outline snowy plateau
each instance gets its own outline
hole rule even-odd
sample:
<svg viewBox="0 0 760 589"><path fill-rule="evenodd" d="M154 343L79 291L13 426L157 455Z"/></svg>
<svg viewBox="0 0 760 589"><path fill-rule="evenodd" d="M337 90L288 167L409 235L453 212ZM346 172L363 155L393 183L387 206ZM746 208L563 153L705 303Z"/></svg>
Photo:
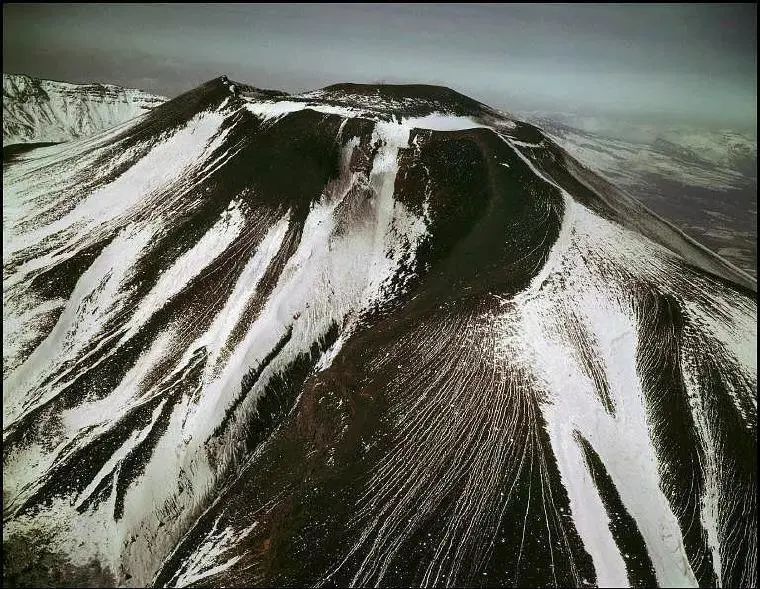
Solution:
<svg viewBox="0 0 760 589"><path fill-rule="evenodd" d="M129 587L373 586L520 587L757 587L757 306L755 277L698 242L559 146L549 133L442 86L341 84L297 95L257 88L220 77L169 101L125 90L93 91L93 85L53 92L47 82L7 83L4 75L4 134L21 142L64 142L18 153L3 165L3 537L6 549L19 541L41 542L73 571L99 571L87 581Z"/></svg>

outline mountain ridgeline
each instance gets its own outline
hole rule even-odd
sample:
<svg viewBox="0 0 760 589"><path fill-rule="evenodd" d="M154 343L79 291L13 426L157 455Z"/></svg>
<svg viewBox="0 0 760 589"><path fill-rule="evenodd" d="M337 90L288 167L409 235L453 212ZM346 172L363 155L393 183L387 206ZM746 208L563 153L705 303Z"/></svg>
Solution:
<svg viewBox="0 0 760 589"><path fill-rule="evenodd" d="M3 147L24 144L57 143L91 135L131 119L166 101L164 97L156 96L139 90L107 84L76 84L39 79L24 75L3 73Z"/></svg>
<svg viewBox="0 0 760 589"><path fill-rule="evenodd" d="M442 86L342 84L298 95L263 90L220 77L154 108L127 123L79 141L28 151L4 167L4 525L11 540L38 531L75 566L95 563L121 586L755 586L757 582L756 281L578 163L536 128Z"/></svg>

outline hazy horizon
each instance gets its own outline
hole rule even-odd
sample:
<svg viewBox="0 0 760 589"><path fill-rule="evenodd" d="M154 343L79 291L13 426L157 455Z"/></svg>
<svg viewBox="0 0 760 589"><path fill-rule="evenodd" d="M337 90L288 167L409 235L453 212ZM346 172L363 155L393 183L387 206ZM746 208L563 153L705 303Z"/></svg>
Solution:
<svg viewBox="0 0 760 589"><path fill-rule="evenodd" d="M341 82L443 84L498 108L515 111L571 112L587 116L617 116L630 119L756 129L756 5L291 5L61 5L3 4L3 71L75 82L108 82L174 96L220 74L258 86L295 92Z"/></svg>

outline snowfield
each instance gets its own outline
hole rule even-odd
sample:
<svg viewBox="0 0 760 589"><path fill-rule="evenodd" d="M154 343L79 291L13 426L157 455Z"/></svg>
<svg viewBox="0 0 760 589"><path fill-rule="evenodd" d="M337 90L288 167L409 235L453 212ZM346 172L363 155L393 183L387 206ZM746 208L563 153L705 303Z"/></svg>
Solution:
<svg viewBox="0 0 760 589"><path fill-rule="evenodd" d="M38 79L23 75L3 73L3 146L20 143L62 142L77 138L89 136L140 115L164 102L166 98L141 91L107 84L76 84Z"/></svg>

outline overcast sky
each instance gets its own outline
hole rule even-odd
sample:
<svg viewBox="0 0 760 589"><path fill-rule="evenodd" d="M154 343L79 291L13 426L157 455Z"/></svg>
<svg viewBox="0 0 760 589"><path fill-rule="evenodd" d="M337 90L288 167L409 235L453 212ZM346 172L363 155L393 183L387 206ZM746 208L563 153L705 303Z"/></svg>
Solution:
<svg viewBox="0 0 760 589"><path fill-rule="evenodd" d="M126 5L4 4L3 9L3 71L70 81L102 81L137 87L173 96L221 73L256 86L298 91L338 82L421 82L447 85L496 107L511 110L539 110L672 120L690 120L741 127L756 126L756 5L490 5L486 4L402 5Z"/></svg>

